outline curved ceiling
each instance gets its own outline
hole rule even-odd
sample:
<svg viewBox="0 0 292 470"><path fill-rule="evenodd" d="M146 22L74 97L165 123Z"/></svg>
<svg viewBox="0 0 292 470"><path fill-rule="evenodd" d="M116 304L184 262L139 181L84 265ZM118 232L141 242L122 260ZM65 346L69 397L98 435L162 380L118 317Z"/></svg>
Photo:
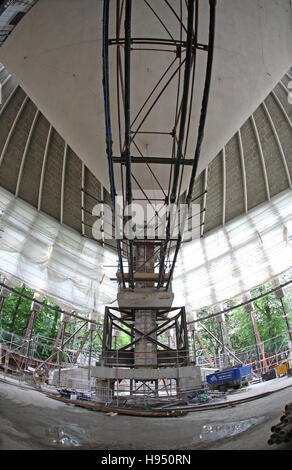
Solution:
<svg viewBox="0 0 292 470"><path fill-rule="evenodd" d="M83 2L76 0L39 0L15 29L0 50L0 59L17 80L24 91L96 178L108 189L108 176L105 153L104 109L102 86L102 1L90 0ZM224 0L217 3L216 33L212 83L205 134L198 171L199 175L256 109L287 70L291 63L291 48L289 42L291 31L291 8L287 0L244 0ZM131 52L132 66L131 107L132 119L169 66L174 62L131 130L136 131L155 98L180 62L176 47L168 47L169 51L141 51L142 46L136 45ZM135 138L133 152L139 149L144 156L171 156L173 138L170 134L174 126L176 99L178 93L180 103L183 79L177 73L143 124ZM172 10L167 1L135 0L133 4L132 37L180 38L185 39L186 8L184 2L172 2ZM196 72L194 102L186 157L193 158L206 65L206 51L198 48L196 56ZM117 47L113 45L110 49L110 62L112 125L114 152L120 155L117 113ZM208 41L208 1L199 2L198 43L205 45ZM133 165L133 171L142 188L153 188L153 175L145 172L141 165ZM169 175L164 165L156 165L154 170L163 187L168 188ZM110 37L116 37L116 7L119 2L110 2ZM153 131L167 132L163 135L146 134ZM123 35L123 11L120 17L120 27ZM182 29L178 19L181 15L183 25ZM123 48L120 47L121 58L123 62ZM184 58L184 46L180 54ZM121 96L119 104L123 106Z"/></svg>
<svg viewBox="0 0 292 470"><path fill-rule="evenodd" d="M110 195L101 183L40 111L8 72L0 66L0 80L3 85L4 102L0 111L0 185L37 208L88 237L92 238L92 225L96 218L92 216L92 208L101 200L110 203ZM286 189L291 188L292 156L291 123L292 108L288 101L288 88L292 78L292 71L285 74L277 85L228 142L196 180L193 196L195 202L201 204L201 236L206 233L242 214ZM110 246L115 246L115 241L106 241Z"/></svg>

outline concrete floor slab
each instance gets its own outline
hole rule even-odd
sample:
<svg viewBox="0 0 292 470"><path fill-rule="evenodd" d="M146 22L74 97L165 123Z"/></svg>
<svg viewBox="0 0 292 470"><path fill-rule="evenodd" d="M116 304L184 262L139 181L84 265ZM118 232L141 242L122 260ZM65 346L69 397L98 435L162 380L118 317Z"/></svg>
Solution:
<svg viewBox="0 0 292 470"><path fill-rule="evenodd" d="M92 450L236 450L276 450L291 449L291 445L270 446L266 443L271 434L270 427L278 422L286 404L292 401L292 378L285 377L248 387L246 391L239 394L237 398L275 390L275 393L233 407L204 411L197 411L180 418L146 418L118 415L112 416L83 409L54 400L37 391L24 386L0 381L0 450L38 450L69 449ZM234 400L236 394L232 394L226 400Z"/></svg>

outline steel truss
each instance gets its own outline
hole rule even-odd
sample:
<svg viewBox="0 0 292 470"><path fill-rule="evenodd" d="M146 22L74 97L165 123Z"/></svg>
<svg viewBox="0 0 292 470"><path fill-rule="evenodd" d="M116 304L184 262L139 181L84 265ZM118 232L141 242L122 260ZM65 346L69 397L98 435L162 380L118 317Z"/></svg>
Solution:
<svg viewBox="0 0 292 470"><path fill-rule="evenodd" d="M180 366L189 364L189 356L188 335L185 311L184 307L178 308L161 309L157 308L143 309L155 312L156 318L156 326L146 333L135 327L135 314L142 311L134 308L128 309L123 309L110 307L106 307L105 310L103 335L102 352L102 356L103 364L109 366L120 366L135 367L134 357L135 351L135 346L144 339L153 344L157 347L157 367L170 366ZM129 336L129 343L122 347L118 348L113 348L113 328L123 332ZM175 329L176 348L173 348L156 339L170 329ZM157 338L152 338L154 333ZM148 354L144 350L142 354Z"/></svg>
<svg viewBox="0 0 292 470"><path fill-rule="evenodd" d="M144 0L145 7L150 9L168 37L135 37L131 35L132 9L136 6L132 0L116 0L115 19L109 16L109 0L104 0L103 23L103 81L106 131L106 142L112 203L116 228L120 225L115 204L116 188L114 177L114 165L119 165L124 206L133 202L133 181L140 189L146 201L153 206L155 199L149 197L133 172L130 164L137 163L145 166L145 172L149 172L157 184L157 188L163 192L167 216L164 236L158 249L152 255L158 264L158 274L155 284L158 289L168 289L172 279L176 260L182 241L185 223L188 219L187 214L180 233L174 242L171 237L173 228L169 205L184 201L188 208L192 202L194 186L204 133L211 79L214 45L216 0L209 0L209 37L208 44L203 44L198 41L199 0L190 0L183 5L182 0L177 1L178 12L167 0L161 0L175 17L178 23L179 38L175 38L164 19L160 17L155 8L157 4ZM131 116L131 88L140 85L133 83L131 71L131 57L134 52L143 54L143 50L157 53L174 52L174 58L150 91L135 116ZM160 99L176 79L177 81L176 109L175 111L173 129L143 131L143 124L150 121L154 110L159 106ZM196 68L196 56L198 50L207 53L207 62L200 118L196 144L189 141ZM136 240L116 239L119 262L119 277L121 288L136 288L135 275L142 267L135 267L135 258ZM147 156L143 155L134 138L141 133L151 134L153 138L168 134L173 141L169 149L169 157ZM118 136L120 156L113 156L109 87L114 73L116 77L116 87ZM167 193L163 188L151 166L157 164L162 164L169 168L169 182ZM188 190L181 194L184 166L191 166L192 170ZM115 48L116 60L116 70L109 70L109 48ZM109 37L109 21L115 23L116 37ZM185 158L189 144L195 148L194 158ZM183 8L187 8L187 24L182 23ZM131 150L133 146L139 154L135 156ZM124 269L125 261L128 266L127 276ZM127 254L126 259L122 257L125 250ZM122 29L122 17L125 21ZM174 252L172 260L170 252ZM131 220L131 213L127 221Z"/></svg>

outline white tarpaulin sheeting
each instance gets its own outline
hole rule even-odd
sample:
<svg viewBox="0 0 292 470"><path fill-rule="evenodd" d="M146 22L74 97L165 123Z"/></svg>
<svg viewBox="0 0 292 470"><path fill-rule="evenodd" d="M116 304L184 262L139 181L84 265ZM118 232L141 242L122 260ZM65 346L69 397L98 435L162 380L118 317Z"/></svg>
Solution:
<svg viewBox="0 0 292 470"><path fill-rule="evenodd" d="M30 288L46 295L57 303L62 308L66 310L74 309L86 313L96 311L102 315L105 306L117 298L117 284L109 279L116 271L116 269L106 267L117 265L117 257L114 252L104 248L96 242L82 236L75 231L64 225L59 224L56 220L37 210L30 205L2 189L0 189L0 272L13 283L20 279Z"/></svg>
<svg viewBox="0 0 292 470"><path fill-rule="evenodd" d="M117 266L117 257L114 252L81 235L34 208L1 188L0 193L0 271L11 281L21 280L28 286L46 295L66 310L73 309L87 313L95 310L102 315L105 305L116 304L117 284L109 279L116 274L116 269L108 266ZM174 273L173 288L175 296L174 306L186 306L188 312L195 311L203 307L211 306L240 295L282 273L292 266L292 191L288 190L276 196L272 200L257 207L248 213L205 235L204 238L191 241L182 246Z"/></svg>
<svg viewBox="0 0 292 470"><path fill-rule="evenodd" d="M246 215L238 217L225 225L207 234L202 238L186 243L180 251L174 274L173 287L176 305L185 305L188 312L195 311L203 307L212 306L241 295L249 290L266 282L292 267L292 190L287 190L274 197L268 202L264 203L249 211Z"/></svg>

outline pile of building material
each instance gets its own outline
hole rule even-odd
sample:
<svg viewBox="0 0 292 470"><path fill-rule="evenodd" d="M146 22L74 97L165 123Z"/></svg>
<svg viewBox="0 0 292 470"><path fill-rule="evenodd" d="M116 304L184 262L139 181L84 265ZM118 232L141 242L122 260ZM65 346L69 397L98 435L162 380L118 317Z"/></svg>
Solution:
<svg viewBox="0 0 292 470"><path fill-rule="evenodd" d="M292 442L292 403L290 403L285 406L285 410L284 414L280 418L280 422L277 424L271 427L272 433L268 442L269 445L287 443Z"/></svg>

